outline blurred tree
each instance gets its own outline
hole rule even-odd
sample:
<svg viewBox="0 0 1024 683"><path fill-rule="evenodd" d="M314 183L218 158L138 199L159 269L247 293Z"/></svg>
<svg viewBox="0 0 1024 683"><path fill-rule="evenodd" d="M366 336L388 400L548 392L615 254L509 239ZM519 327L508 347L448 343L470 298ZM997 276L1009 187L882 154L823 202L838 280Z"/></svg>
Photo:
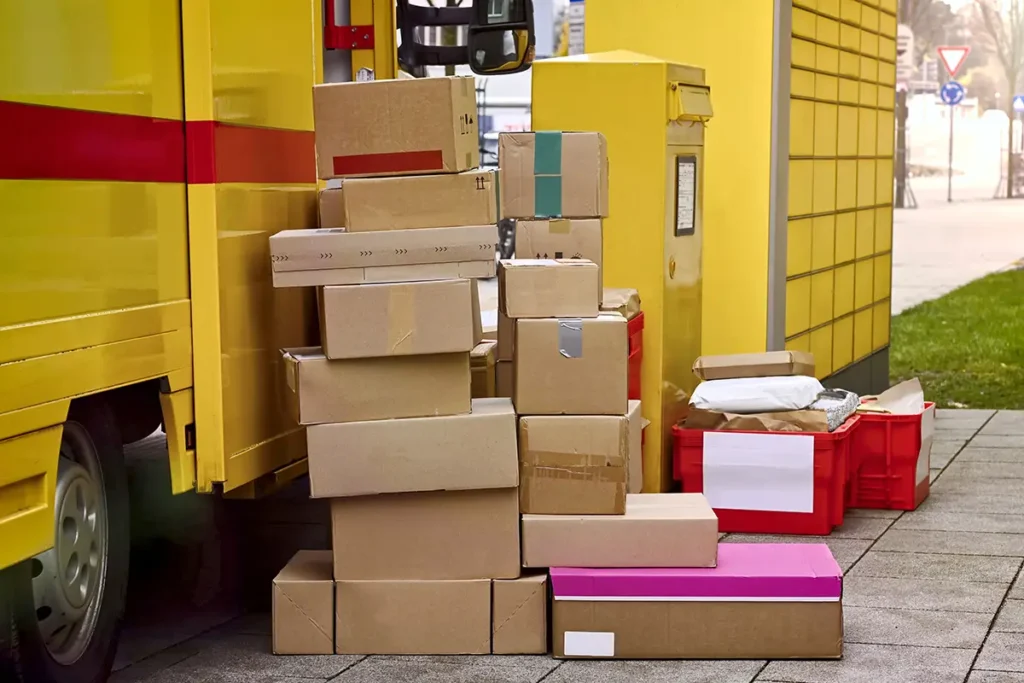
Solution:
<svg viewBox="0 0 1024 683"><path fill-rule="evenodd" d="M964 77L958 80L967 88L968 95L979 99L979 110L983 112L998 107L998 101L997 94L1001 92L999 84L986 67L979 67L968 70Z"/></svg>
<svg viewBox="0 0 1024 683"><path fill-rule="evenodd" d="M923 55L934 55L936 47L946 43L949 37L947 34L956 22L956 16L948 4L942 0L901 0L903 15L914 33L915 53L915 63L919 64Z"/></svg>

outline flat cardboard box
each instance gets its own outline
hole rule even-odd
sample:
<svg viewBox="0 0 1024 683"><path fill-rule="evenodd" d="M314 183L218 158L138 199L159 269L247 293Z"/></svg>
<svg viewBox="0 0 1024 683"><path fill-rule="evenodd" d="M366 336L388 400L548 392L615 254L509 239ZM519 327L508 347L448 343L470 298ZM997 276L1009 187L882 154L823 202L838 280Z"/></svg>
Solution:
<svg viewBox="0 0 1024 683"><path fill-rule="evenodd" d="M722 544L719 549L719 563L716 569L552 569L553 653L558 658L603 659L839 659L843 654L842 573L825 544Z"/></svg>
<svg viewBox="0 0 1024 683"><path fill-rule="evenodd" d="M553 567L715 567L718 545L718 519L702 494L671 494L628 494L625 515L522 515L523 566L532 568Z"/></svg>
<svg viewBox="0 0 1024 683"><path fill-rule="evenodd" d="M402 266L436 263L453 263L494 258L497 230L496 225L419 229L352 233L342 229L286 230L269 237L273 272Z"/></svg>
<svg viewBox="0 0 1024 683"><path fill-rule="evenodd" d="M693 371L696 376L703 380L783 376L815 376L815 364L813 355L807 352L797 351L773 351L773 352L711 356L701 356L694 362Z"/></svg>
<svg viewBox="0 0 1024 683"><path fill-rule="evenodd" d="M300 550L279 573L273 581L272 611L273 615L273 653L280 655L305 655L332 654L334 650L334 583L332 577L332 559L330 551Z"/></svg>
<svg viewBox="0 0 1024 683"><path fill-rule="evenodd" d="M496 333L498 345L497 350L498 360L505 361L511 361L514 357L515 335L515 321L504 314L499 308L497 311L497 324ZM499 279L499 302L501 297L501 283Z"/></svg>
<svg viewBox="0 0 1024 683"><path fill-rule="evenodd" d="M644 421L640 400L629 400L627 416L628 426L628 459L627 482L627 494L641 493L643 485L643 453L642 453Z"/></svg>
<svg viewBox="0 0 1024 683"><path fill-rule="evenodd" d="M423 580L376 581L337 581L336 653L354 655L462 655L489 654L491 647L491 581L485 580L443 581Z"/></svg>
<svg viewBox="0 0 1024 683"><path fill-rule="evenodd" d="M547 624L548 580L547 574L533 574L510 580L495 580L493 584L492 617L493 621L492 636L492 654L510 655L546 654L548 650Z"/></svg>
<svg viewBox="0 0 1024 683"><path fill-rule="evenodd" d="M585 219L517 220L515 232L515 256L520 259L584 259L594 262L598 267L598 283L601 288L603 255L602 222L600 218Z"/></svg>
<svg viewBox="0 0 1024 683"><path fill-rule="evenodd" d="M321 190L318 195L319 228L346 228L345 207L345 194L341 188L329 188Z"/></svg>
<svg viewBox="0 0 1024 683"><path fill-rule="evenodd" d="M585 260L518 259L501 261L499 269L499 310L510 319L567 317L588 318L597 317L599 310L600 286L599 269L593 262Z"/></svg>
<svg viewBox="0 0 1024 683"><path fill-rule="evenodd" d="M471 390L473 399L496 397L496 341L484 341L477 345L471 353L471 375L472 379Z"/></svg>
<svg viewBox="0 0 1024 683"><path fill-rule="evenodd" d="M608 153L605 137L597 132L550 132L502 133L499 138L499 165L502 185L500 195L502 216L508 218L595 218L608 216Z"/></svg>
<svg viewBox="0 0 1024 683"><path fill-rule="evenodd" d="M616 288L603 288L601 310L603 312L617 312L629 321L635 318L641 311L641 303L638 291L634 289Z"/></svg>
<svg viewBox="0 0 1024 683"><path fill-rule="evenodd" d="M485 255L483 260L436 264L428 264L358 268L272 272L272 285L277 288L294 287L306 287L336 285L348 285L457 279L479 279L494 278L496 274L496 262L492 255Z"/></svg>
<svg viewBox="0 0 1024 683"><path fill-rule="evenodd" d="M386 176L460 172L478 167L480 158L475 87L474 77L456 77L383 80L315 85L313 91L313 107L318 176L323 179L351 176Z"/></svg>
<svg viewBox="0 0 1024 683"><path fill-rule="evenodd" d="M327 358L332 360L470 352L475 348L479 326L478 299L475 295L476 284L473 280L458 280L323 287L319 298L322 347Z"/></svg>
<svg viewBox="0 0 1024 683"><path fill-rule="evenodd" d="M503 397L512 398L513 394L514 376L514 362L510 360L498 360L495 367L496 381L496 393L498 397Z"/></svg>
<svg viewBox="0 0 1024 683"><path fill-rule="evenodd" d="M313 425L307 429L307 444L311 497L328 498L422 491L447 491L510 488L518 486L518 465L516 439L516 417L509 399L474 399L471 413L461 415Z"/></svg>
<svg viewBox="0 0 1024 683"><path fill-rule="evenodd" d="M487 170L473 170L455 174L445 174L380 178L347 178L342 185L345 195L345 225L350 232L435 228L494 224L498 222L496 201L497 185L496 172Z"/></svg>
<svg viewBox="0 0 1024 683"><path fill-rule="evenodd" d="M603 314L594 319L521 319L516 322L514 401L517 412L522 415L623 415L627 413L627 365L628 343L625 318L617 314Z"/></svg>
<svg viewBox="0 0 1024 683"><path fill-rule="evenodd" d="M305 425L462 414L471 410L469 353L440 354L428 356L404 356L336 361L328 360L318 347L283 350L286 402L297 424Z"/></svg>
<svg viewBox="0 0 1024 683"><path fill-rule="evenodd" d="M454 580L496 578L517 578L520 573L520 533L517 488L487 490L390 494L335 499L331 502L335 580Z"/></svg>

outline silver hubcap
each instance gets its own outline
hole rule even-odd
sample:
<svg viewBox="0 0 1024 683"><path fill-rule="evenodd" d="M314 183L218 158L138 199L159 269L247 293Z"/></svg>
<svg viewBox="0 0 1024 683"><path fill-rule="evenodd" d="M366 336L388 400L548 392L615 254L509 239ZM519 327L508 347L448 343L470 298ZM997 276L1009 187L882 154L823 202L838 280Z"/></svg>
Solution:
<svg viewBox="0 0 1024 683"><path fill-rule="evenodd" d="M69 665L78 660L88 646L94 633L104 590L107 555L108 524L101 472L93 444L82 428L73 422L65 425L65 439L62 445L56 486L54 547L33 560L33 588L37 618L42 636L50 655L59 663Z"/></svg>

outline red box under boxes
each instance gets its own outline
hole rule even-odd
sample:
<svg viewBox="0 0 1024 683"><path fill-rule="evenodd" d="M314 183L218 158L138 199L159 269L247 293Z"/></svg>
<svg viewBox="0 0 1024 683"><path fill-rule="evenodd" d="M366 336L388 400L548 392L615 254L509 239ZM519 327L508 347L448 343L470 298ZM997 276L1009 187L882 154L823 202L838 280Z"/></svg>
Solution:
<svg viewBox="0 0 1024 683"><path fill-rule="evenodd" d="M812 436L814 440L813 471L813 503L811 512L787 512L714 508L719 520L719 532L812 535L829 535L834 527L843 524L845 505L845 491L848 472L848 460L852 434L856 431L860 418L855 415L834 432L813 434L781 432L718 432L724 434L769 434L786 438L794 436ZM681 481L683 492L704 493L704 438L705 430L688 430L675 426L673 430L674 438L674 477Z"/></svg>
<svg viewBox="0 0 1024 683"><path fill-rule="evenodd" d="M627 323L628 341L628 399L633 400L641 400L641 380L643 345L644 314L641 312Z"/></svg>
<svg viewBox="0 0 1024 683"><path fill-rule="evenodd" d="M934 432L935 404L928 402L923 413L916 415L894 415L871 413L861 413L858 429L851 439L850 452L850 479L847 493L848 507L902 510L914 510L928 497L930 490L930 453L932 436Z"/></svg>

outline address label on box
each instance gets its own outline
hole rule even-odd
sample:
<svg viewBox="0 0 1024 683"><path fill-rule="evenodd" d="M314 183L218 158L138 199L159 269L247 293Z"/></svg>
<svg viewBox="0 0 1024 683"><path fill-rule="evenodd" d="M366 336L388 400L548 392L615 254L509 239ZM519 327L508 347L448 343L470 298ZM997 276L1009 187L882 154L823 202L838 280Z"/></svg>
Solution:
<svg viewBox="0 0 1024 683"><path fill-rule="evenodd" d="M719 509L777 512L813 513L814 493L814 437L810 435L752 434L709 431L703 435L703 492L712 508Z"/></svg>
<svg viewBox="0 0 1024 683"><path fill-rule="evenodd" d="M615 656L615 634L611 632L597 632L565 631L563 646L565 657L601 657L610 658Z"/></svg>

